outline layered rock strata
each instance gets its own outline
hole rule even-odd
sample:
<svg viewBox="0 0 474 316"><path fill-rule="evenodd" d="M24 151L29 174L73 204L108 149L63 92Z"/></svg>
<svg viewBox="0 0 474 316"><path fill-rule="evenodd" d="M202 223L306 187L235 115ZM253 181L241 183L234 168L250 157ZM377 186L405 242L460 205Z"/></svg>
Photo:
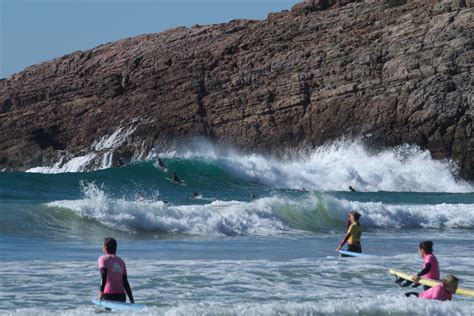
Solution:
<svg viewBox="0 0 474 316"><path fill-rule="evenodd" d="M288 150L317 147L329 141L340 139L361 139L375 149L412 143L430 151L435 158L456 160L464 176L474 179L473 142L473 47L474 25L472 1L329 1L308 1L295 5L292 10L271 14L263 21L234 20L224 24L175 28L158 34L149 34L109 43L87 51L80 51L30 67L0 82L0 169L24 170L32 167L57 163L66 154L69 158L96 152L101 159L127 160L142 157L153 149L160 150L194 137L204 137L214 142L252 151L280 154Z"/></svg>

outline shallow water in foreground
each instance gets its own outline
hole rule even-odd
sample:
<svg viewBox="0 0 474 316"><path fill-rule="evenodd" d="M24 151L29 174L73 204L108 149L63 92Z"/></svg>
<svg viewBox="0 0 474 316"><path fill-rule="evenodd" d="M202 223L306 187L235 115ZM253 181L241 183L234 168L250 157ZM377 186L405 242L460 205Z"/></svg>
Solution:
<svg viewBox="0 0 474 316"><path fill-rule="evenodd" d="M413 289L401 289L387 272L390 267L415 274L421 269L422 259L417 256L417 244L423 240L433 239L442 275L453 274L461 278L461 286L474 289L474 269L472 260L474 217L474 195L471 185L449 176L449 167L428 161L423 165L425 176L418 174L418 164L409 162L421 159L416 153L399 161L388 154L365 163L373 165L370 170L331 160L329 165L317 159L284 163L269 162L254 156L228 157L206 158L165 158L167 169L162 171L150 162L86 173L48 174L16 173L0 172L0 314L23 315L90 315L104 312L89 303L97 294L100 280L97 265L103 237L114 236L119 242L118 254L126 261L131 285L137 302L148 306L136 314L188 315L474 315L474 298L456 295L451 303L404 297L403 292ZM362 215L364 252L379 256L368 258L341 258L334 251L343 236L347 212L356 208ZM177 171L186 184L179 185L168 180L171 171ZM331 168L326 182L310 174ZM343 192L348 183L364 192ZM399 182L403 184L404 192L396 191ZM198 198L190 198L193 192L199 192ZM404 168L391 168L396 162Z"/></svg>
<svg viewBox="0 0 474 316"><path fill-rule="evenodd" d="M474 288L474 274L472 270L472 234L445 231L440 234L436 231L406 230L402 233L376 231L365 233L364 244L366 250L383 256L371 258L342 258L333 253L339 239L339 234L329 235L307 234L273 237L231 237L152 239L142 240L132 239L120 240L119 253L127 264L131 283L136 301L148 305L140 314L190 315L197 314L228 314L268 315L272 314L351 315L358 313L366 315L414 315L472 315L473 298L457 296L450 302L427 301L403 296L403 290L395 284L393 276L387 274L387 269L392 267L409 272L417 272L422 264L416 253L416 241L425 238L433 239L438 250L437 255L444 274L448 272L460 277L463 286ZM0 251L4 254L1 265L0 313L43 315L60 313L66 315L93 314L100 311L89 302L97 292L99 281L96 259L100 254L100 242L68 241L25 239L20 237L2 238Z"/></svg>

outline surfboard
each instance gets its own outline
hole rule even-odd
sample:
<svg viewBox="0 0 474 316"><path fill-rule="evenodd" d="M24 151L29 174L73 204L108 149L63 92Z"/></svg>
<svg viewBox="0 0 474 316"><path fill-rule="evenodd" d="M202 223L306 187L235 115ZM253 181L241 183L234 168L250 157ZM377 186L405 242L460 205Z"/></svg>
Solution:
<svg viewBox="0 0 474 316"><path fill-rule="evenodd" d="M137 311L142 309L146 306L142 304L134 304L115 301L110 301L97 299L93 299L92 302L93 304L107 309L123 311Z"/></svg>
<svg viewBox="0 0 474 316"><path fill-rule="evenodd" d="M359 253L343 250L339 250L338 253L341 254L353 257L377 257L377 255L368 254L364 253Z"/></svg>
<svg viewBox="0 0 474 316"><path fill-rule="evenodd" d="M178 181L180 182L175 181L171 178L165 177L165 179L175 184L183 186L186 186L186 183L182 180Z"/></svg>
<svg viewBox="0 0 474 316"><path fill-rule="evenodd" d="M414 276L391 268L388 272L391 274L395 275L403 279L411 281ZM460 287L458 287L455 293L455 294L469 296L474 297L474 290L469 289ZM420 284L432 287L437 285L441 283L441 281L429 279L421 278L419 282Z"/></svg>

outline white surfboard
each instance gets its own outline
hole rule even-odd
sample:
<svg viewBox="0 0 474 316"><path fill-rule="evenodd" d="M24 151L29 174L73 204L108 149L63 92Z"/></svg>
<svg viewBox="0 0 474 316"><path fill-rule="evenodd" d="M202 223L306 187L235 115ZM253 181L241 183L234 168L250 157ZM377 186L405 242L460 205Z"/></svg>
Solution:
<svg viewBox="0 0 474 316"><path fill-rule="evenodd" d="M356 257L377 257L377 255L368 254L364 253L360 253L354 252L343 250L339 250L338 253L343 254L347 256Z"/></svg>
<svg viewBox="0 0 474 316"><path fill-rule="evenodd" d="M122 311L137 311L142 309L146 306L142 304L134 304L122 302L115 301L111 301L96 299L92 299L92 303L98 306L108 309Z"/></svg>
<svg viewBox="0 0 474 316"><path fill-rule="evenodd" d="M175 184L183 186L187 186L186 185L185 181L181 180L179 182L174 180L171 178L165 177L165 179Z"/></svg>

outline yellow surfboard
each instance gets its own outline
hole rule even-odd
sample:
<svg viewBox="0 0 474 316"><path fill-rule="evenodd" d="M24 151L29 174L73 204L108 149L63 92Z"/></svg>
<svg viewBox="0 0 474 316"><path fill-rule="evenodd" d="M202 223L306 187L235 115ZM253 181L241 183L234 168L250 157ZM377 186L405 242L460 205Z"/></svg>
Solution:
<svg viewBox="0 0 474 316"><path fill-rule="evenodd" d="M403 279L411 281L414 276L391 268L390 270L389 268L389 273L397 276ZM455 294L469 296L474 297L474 290L458 287L455 293ZM420 284L432 287L436 285L441 283L441 281L434 280L430 279L421 278L419 282Z"/></svg>

